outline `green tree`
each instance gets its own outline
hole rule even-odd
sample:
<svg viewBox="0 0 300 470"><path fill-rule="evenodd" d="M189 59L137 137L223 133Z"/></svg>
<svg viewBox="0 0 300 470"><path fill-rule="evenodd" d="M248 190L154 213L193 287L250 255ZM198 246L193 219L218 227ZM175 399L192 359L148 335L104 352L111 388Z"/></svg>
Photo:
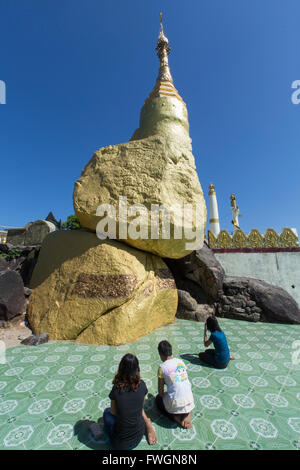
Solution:
<svg viewBox="0 0 300 470"><path fill-rule="evenodd" d="M66 221L62 223L62 229L67 230L76 230L81 228L81 225L76 215L74 213L73 215L69 215Z"/></svg>
<svg viewBox="0 0 300 470"><path fill-rule="evenodd" d="M20 257L22 253L18 248L13 248L7 253L2 253L1 252L0 257L5 259L9 261L9 260Z"/></svg>

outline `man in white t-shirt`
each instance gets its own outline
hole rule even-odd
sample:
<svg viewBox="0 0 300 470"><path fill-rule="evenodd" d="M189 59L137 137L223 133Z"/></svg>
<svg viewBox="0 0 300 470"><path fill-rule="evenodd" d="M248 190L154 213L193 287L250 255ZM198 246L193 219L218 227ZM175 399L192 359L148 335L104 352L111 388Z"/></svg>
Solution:
<svg viewBox="0 0 300 470"><path fill-rule="evenodd" d="M159 410L182 426L184 428L191 428L192 424L190 418L190 412L195 406L190 382L189 382L186 368L182 360L172 357L172 347L168 341L161 341L158 346L158 350L162 363L158 370L158 394L156 398L156 404ZM164 386L167 385L167 392L164 392Z"/></svg>

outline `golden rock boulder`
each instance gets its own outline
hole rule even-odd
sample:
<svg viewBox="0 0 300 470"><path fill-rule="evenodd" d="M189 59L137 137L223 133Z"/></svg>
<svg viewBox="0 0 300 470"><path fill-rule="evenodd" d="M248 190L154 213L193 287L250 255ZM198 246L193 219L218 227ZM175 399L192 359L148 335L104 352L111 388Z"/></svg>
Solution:
<svg viewBox="0 0 300 470"><path fill-rule="evenodd" d="M82 226L101 233L110 233L111 237L121 240L134 247L168 258L182 258L194 250L202 249L206 222L206 205L196 170L190 137L187 107L174 85L168 62L170 48L161 23L161 27L156 49L160 62L158 77L155 86L141 109L139 126L128 143L104 147L97 151L83 170L80 178L76 181L73 196L74 210ZM104 219L107 223L107 228L99 222L103 219L105 203L113 208ZM109 220L116 223L109 226Z"/></svg>
<svg viewBox="0 0 300 470"><path fill-rule="evenodd" d="M169 121L163 126L165 119L162 119L161 132L153 136L145 135L145 128L138 129L134 135L139 140L132 140L127 143L102 148L96 152L84 169L80 178L76 181L73 196L74 210L82 226L95 231L104 214L96 211L100 205L108 204L113 208L112 221L116 228L114 238L119 239L134 247L147 251L162 257L173 258L180 258L203 246L206 218L206 205L196 170L189 137L185 128L174 118L174 128ZM181 134L168 135L167 131L169 127L173 130L181 129ZM171 109L169 97L166 103L160 98L156 98L162 104L168 104ZM152 131L151 122L146 122L146 130ZM104 232L104 223L102 229L98 227L99 232ZM121 222L125 229L120 229Z"/></svg>
<svg viewBox="0 0 300 470"><path fill-rule="evenodd" d="M175 283L171 274L167 267L159 257L140 251L116 241L100 241L94 233L79 230L54 232L45 238L31 281L32 294L30 300L28 316L29 322L35 334L47 332L51 340L75 340L79 343L119 345L133 341L157 328L172 322L176 313L178 299Z"/></svg>

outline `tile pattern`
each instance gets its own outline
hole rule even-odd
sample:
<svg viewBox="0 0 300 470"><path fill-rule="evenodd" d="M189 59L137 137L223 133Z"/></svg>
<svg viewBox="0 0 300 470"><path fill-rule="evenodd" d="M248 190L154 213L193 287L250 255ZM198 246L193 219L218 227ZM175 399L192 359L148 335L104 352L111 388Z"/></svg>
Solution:
<svg viewBox="0 0 300 470"><path fill-rule="evenodd" d="M7 364L0 365L0 449L110 449L106 437L99 441L93 439L88 429L90 422L98 420L109 403L108 395L120 360L125 353L132 352L139 358L142 376L149 390L145 407L146 413L152 418L159 442L152 449L300 449L300 358L295 349L300 338L300 326L294 325L264 324L221 319L220 323L227 336L231 351L236 357L225 370L218 370L200 365L196 354L203 349L203 324L184 320L177 320L171 325L159 329L133 343L117 347L79 345L68 342L51 342L37 347L19 346L6 351ZM174 356L181 357L186 365L193 390L196 407L192 412L193 428L184 430L158 413L154 403L157 387L157 371L159 363L157 344L161 339L168 339L173 346ZM136 449L150 449L145 437Z"/></svg>

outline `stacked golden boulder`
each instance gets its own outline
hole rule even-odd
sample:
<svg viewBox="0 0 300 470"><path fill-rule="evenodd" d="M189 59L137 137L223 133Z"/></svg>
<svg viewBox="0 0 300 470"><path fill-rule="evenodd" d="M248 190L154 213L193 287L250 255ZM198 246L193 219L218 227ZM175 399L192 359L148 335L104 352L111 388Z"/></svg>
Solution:
<svg viewBox="0 0 300 470"><path fill-rule="evenodd" d="M176 209L170 213L170 238L165 238L163 230L163 222L159 220L157 236L151 239L149 214L153 205L182 208L185 203L193 207L191 230L198 234L197 249L203 245L206 217L206 208L202 190L197 176L191 143L186 105L175 89L168 65L168 41L161 28L157 49L160 60L159 76L154 89L141 110L140 125L128 143L102 148L96 152L75 184L73 199L75 212L84 230L53 233L45 239L32 280L33 291L29 311L29 321L35 333L48 332L51 339L68 339L90 344L123 344L134 340L174 320L178 301L176 286L171 273L161 258L182 258L194 249L187 247L191 237L185 231L182 213ZM132 237L129 230L121 236L119 212L115 215L116 240L100 240L95 233L101 218L97 211L99 206L105 204L118 208L121 196L128 206L140 203L146 210L139 215L140 238ZM128 217L128 229L133 218ZM175 233L182 233L181 238L176 237Z"/></svg>

